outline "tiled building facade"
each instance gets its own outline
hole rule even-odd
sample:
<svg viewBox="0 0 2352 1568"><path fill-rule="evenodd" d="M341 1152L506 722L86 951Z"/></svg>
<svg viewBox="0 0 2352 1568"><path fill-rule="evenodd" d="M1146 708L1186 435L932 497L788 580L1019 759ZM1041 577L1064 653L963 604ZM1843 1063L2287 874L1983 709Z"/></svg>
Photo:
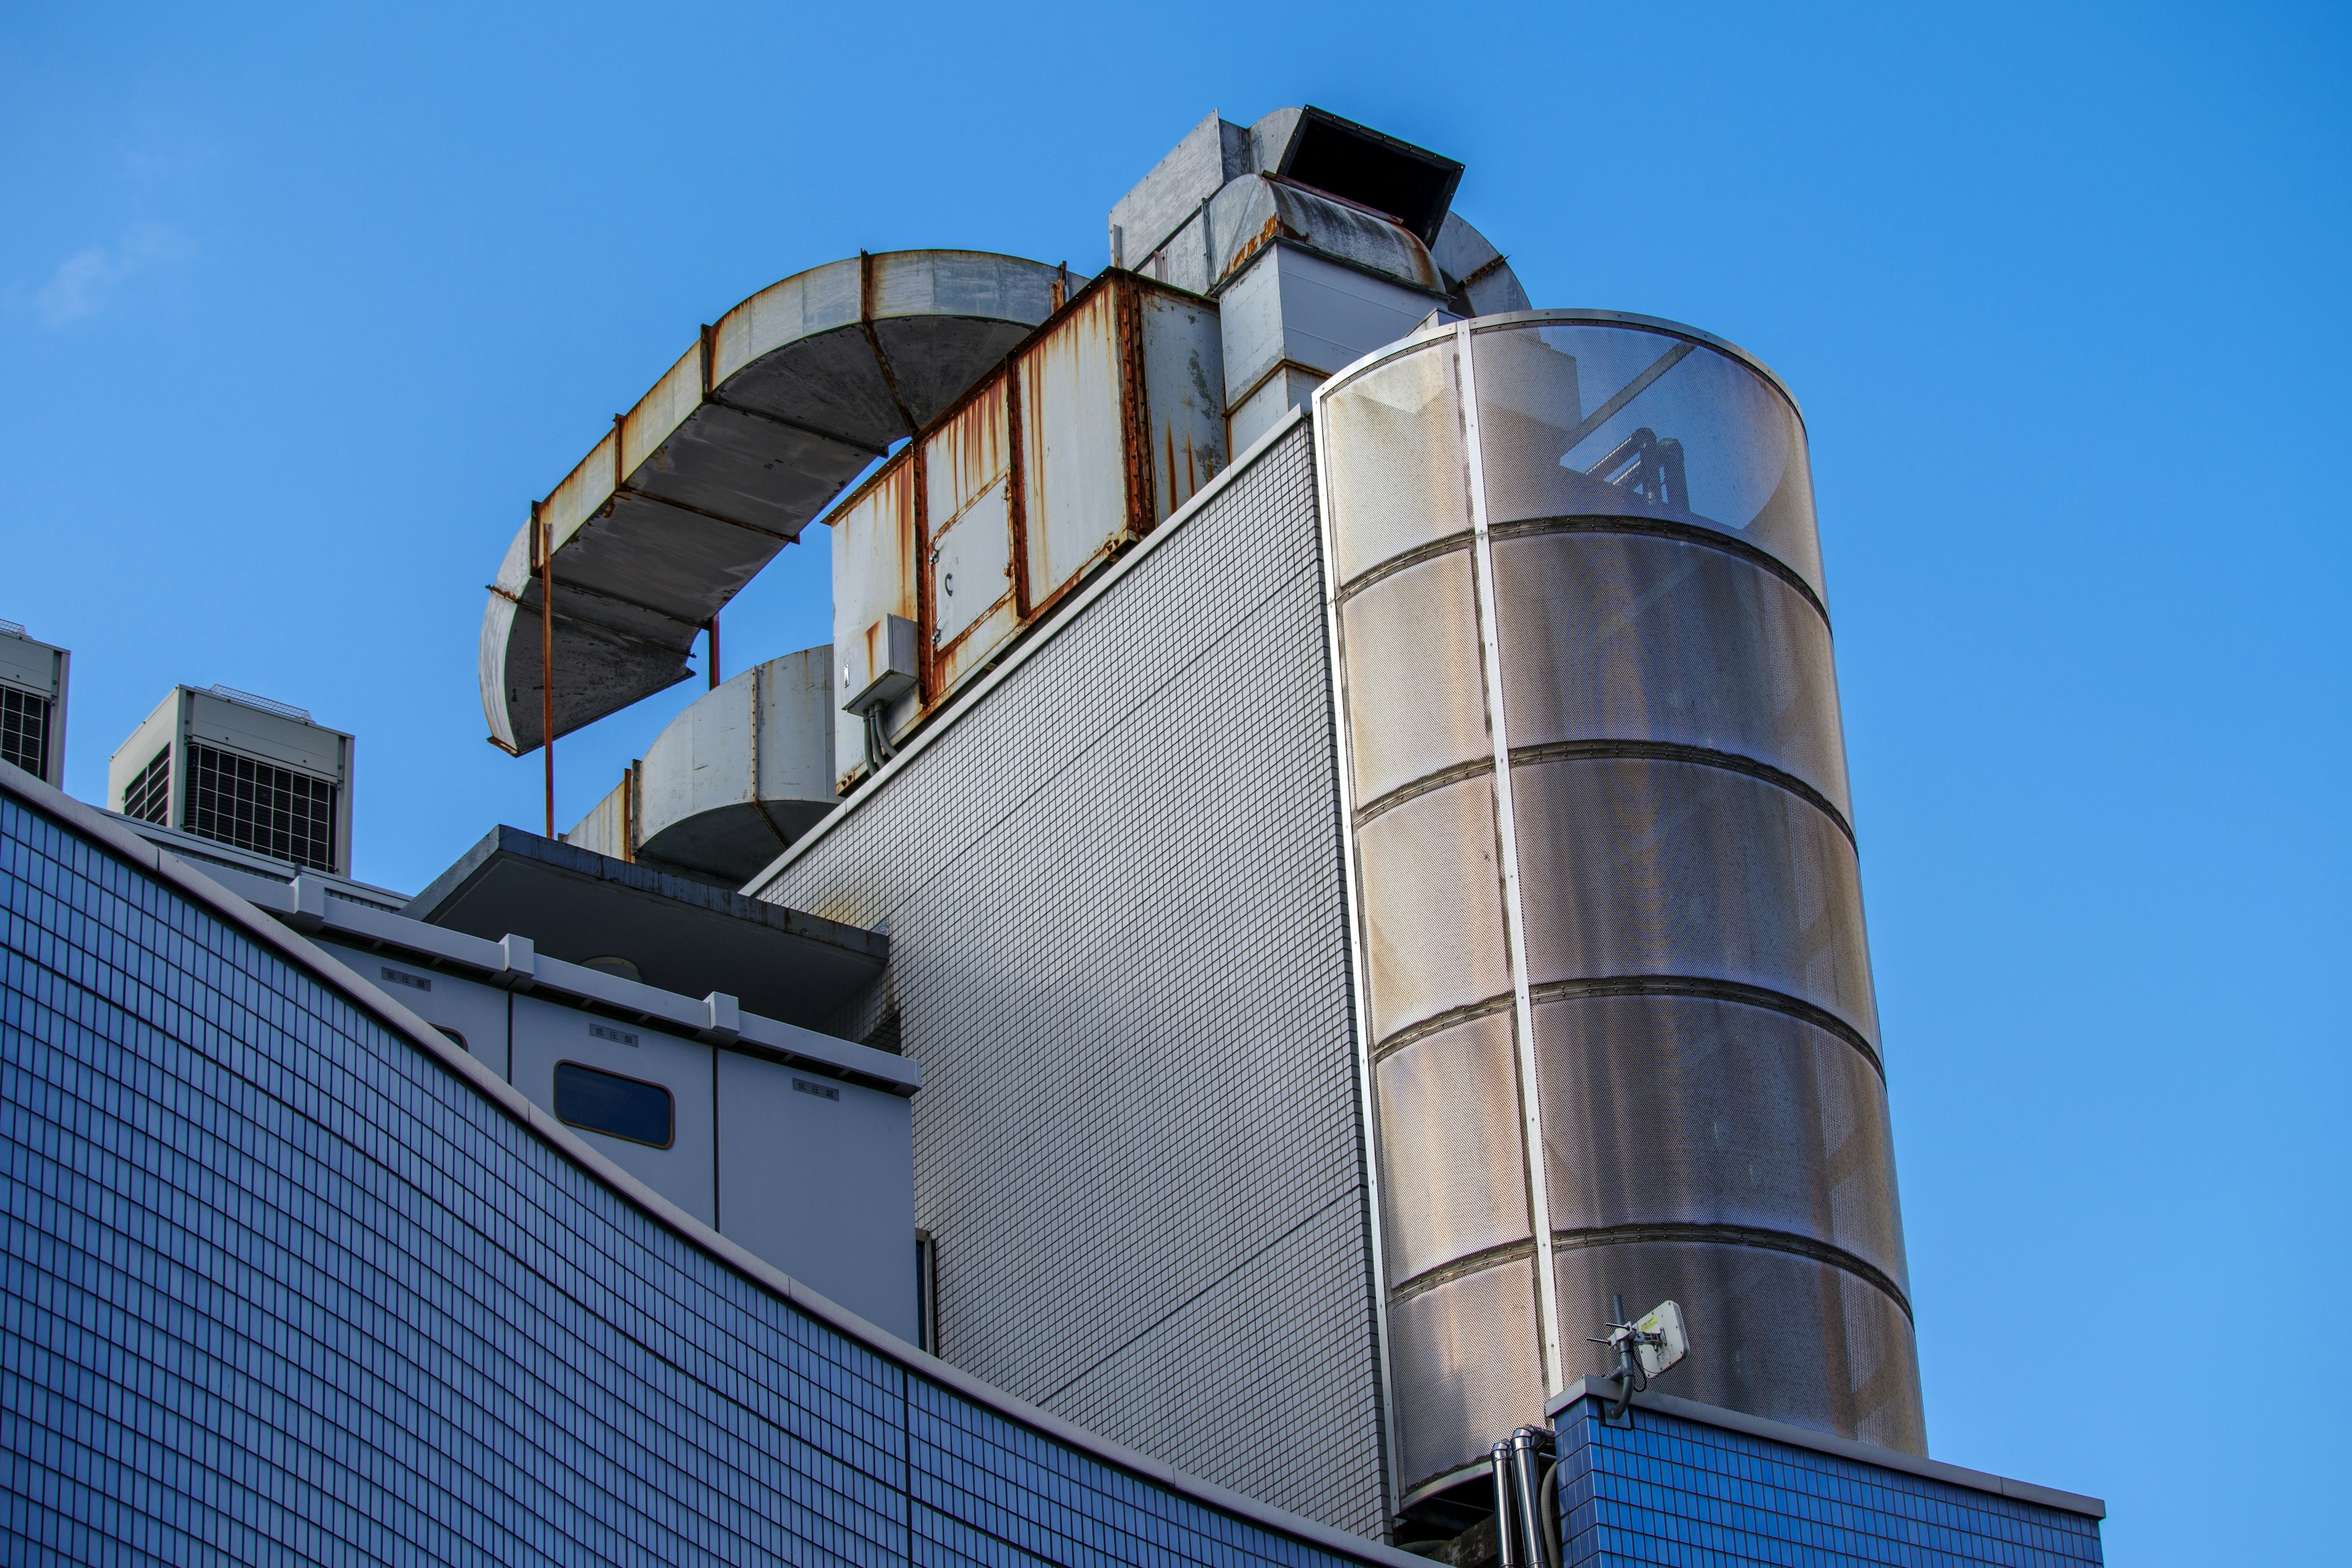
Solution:
<svg viewBox="0 0 2352 1568"><path fill-rule="evenodd" d="M1346 1563L1412 1560L1223 1494L1038 1415L826 1306L635 1184L350 972L156 852L11 770L0 800L0 1556L11 1563L608 1562Z"/></svg>

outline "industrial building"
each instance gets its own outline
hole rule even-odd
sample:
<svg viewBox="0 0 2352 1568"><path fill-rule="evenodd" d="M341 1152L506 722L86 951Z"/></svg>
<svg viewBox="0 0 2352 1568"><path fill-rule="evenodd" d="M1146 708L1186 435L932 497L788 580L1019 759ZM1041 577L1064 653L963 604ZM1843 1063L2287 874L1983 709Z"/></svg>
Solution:
<svg viewBox="0 0 2352 1568"><path fill-rule="evenodd" d="M1461 164L1312 107L1198 125L1110 211L1100 274L971 251L863 254L788 278L719 317L524 517L492 579L478 651L490 740L548 770L545 832L498 828L415 896L352 881L353 738L265 698L180 686L114 755L104 814L4 769L11 1063L29 1089L16 1124L122 1126L45 1144L8 1257L50 1258L76 1194L126 1180L122 1140L206 1125L205 1094L270 1133L205 1147L230 1188L328 1180L410 1263L390 1269L415 1330L377 1324L366 1376L441 1387L343 1413L387 1457L382 1507L271 1494L269 1531L331 1531L334 1556L710 1555L799 1561L1243 1561L1555 1564L1647 1562L2097 1563L2097 1501L1930 1460L1803 416L1758 358L1700 329L1610 310L1534 309L1505 256L1451 206ZM731 595L816 521L832 530L831 638L719 679L716 626ZM552 780L561 737L682 680L706 637L709 683L583 819L557 834ZM62 1554L216 1508L169 1502L25 1510L8 1528ZM58 1404L16 1472L100 1486ZM302 1296L270 1219L231 1205L244 1268ZM324 1346L377 1309L315 1289L287 1321ZM135 1093L89 1098L114 1034L149 1042ZM241 1084L280 1082L342 1142L281 1125ZM332 1402L252 1372L290 1423ZM45 1389L71 1353L58 1333L18 1357ZM105 1449L114 1481L178 1448Z"/></svg>

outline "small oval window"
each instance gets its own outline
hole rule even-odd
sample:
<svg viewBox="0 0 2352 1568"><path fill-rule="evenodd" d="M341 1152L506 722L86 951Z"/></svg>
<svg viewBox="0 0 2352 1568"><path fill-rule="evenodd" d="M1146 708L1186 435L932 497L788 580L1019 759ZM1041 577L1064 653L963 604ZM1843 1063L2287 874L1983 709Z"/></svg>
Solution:
<svg viewBox="0 0 2352 1568"><path fill-rule="evenodd" d="M554 1071L554 1111L559 1120L568 1124L659 1148L668 1148L673 1141L673 1100L670 1092L659 1086L571 1062L560 1062Z"/></svg>

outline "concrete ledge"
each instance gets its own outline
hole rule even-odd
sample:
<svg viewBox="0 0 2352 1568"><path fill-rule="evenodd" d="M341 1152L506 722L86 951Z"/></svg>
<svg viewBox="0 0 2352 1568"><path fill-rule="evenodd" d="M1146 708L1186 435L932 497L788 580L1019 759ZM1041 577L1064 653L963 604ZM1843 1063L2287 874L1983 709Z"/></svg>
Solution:
<svg viewBox="0 0 2352 1568"><path fill-rule="evenodd" d="M1940 1461L1846 1439L1796 1426L1664 1394L1645 1393L1633 1395L1633 1407L1704 1425L2098 1520L2106 1518L2106 1506L2102 1500L1956 1466ZM1548 1401L1545 1415L1554 1420L1570 1405L1586 1399L1614 1402L1617 1388L1612 1379L1587 1375Z"/></svg>

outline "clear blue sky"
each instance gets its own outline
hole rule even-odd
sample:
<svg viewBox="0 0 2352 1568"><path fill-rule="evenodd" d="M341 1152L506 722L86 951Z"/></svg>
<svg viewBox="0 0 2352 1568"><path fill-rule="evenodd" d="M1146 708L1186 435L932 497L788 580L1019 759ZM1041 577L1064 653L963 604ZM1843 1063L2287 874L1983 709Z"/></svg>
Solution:
<svg viewBox="0 0 2352 1568"><path fill-rule="evenodd" d="M864 247L969 246L1099 268L1108 205L1196 120L1311 101L1465 160L1458 207L1511 254L1537 304L1619 308L1693 321L1754 350L1795 386L1810 419L1892 1086L1933 1448L1941 1458L2108 1497L2116 1563L2341 1562L2347 1443L2347 61L2341 7L2154 5L1008 8L677 8L44 6L1 6L0 615L76 650L69 788L100 798L110 751L174 681L230 684L299 703L359 736L358 871L414 889L497 821L539 824L539 767L486 745L474 671L483 583L538 497L720 311L772 280ZM820 528L748 590L725 621L729 668L826 639L827 554ZM698 688L687 687L563 742L560 796L568 826Z"/></svg>

